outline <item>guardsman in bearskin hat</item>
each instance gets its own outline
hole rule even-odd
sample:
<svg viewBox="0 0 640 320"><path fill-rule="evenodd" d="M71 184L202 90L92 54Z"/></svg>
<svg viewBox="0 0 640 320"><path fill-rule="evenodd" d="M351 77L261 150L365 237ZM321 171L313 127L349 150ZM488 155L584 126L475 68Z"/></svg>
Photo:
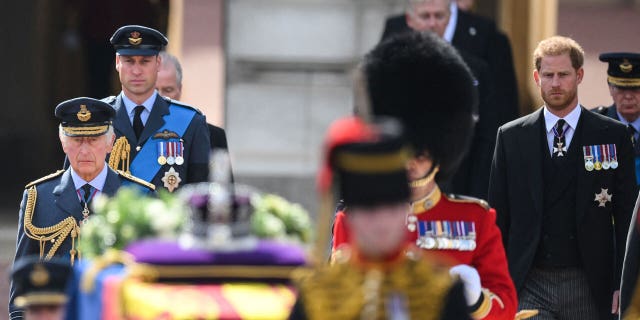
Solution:
<svg viewBox="0 0 640 320"><path fill-rule="evenodd" d="M410 182L412 210L407 217L406 230L411 241L424 250L440 256L447 256L453 265L449 273L459 276L464 283L466 301L472 316L477 319L513 319L517 309L517 297L508 269L500 232L495 223L496 213L485 201L462 196L442 194L437 183L446 179L454 172L464 156L473 132L473 109L476 102L476 93L469 70L452 47L433 35L412 34L400 36L381 43L368 54L361 69L368 89L372 114L396 117L404 123L415 153L407 163ZM334 252L339 253L342 244L353 240L352 231L344 222L351 209L349 202L345 200L346 210L338 213L334 225Z"/></svg>
<svg viewBox="0 0 640 320"><path fill-rule="evenodd" d="M290 319L469 319L460 282L456 282L451 278L446 265L437 265L434 260L424 257L419 249L408 243L405 222L410 210L409 199L410 195L406 167L411 151L400 135L400 124L394 120L379 121L376 125L368 125L361 119L353 117L337 121L329 129L325 146L325 166L319 176L319 188L324 203L333 203L332 197L334 193L350 205L349 215L343 220L352 230L353 241L335 256L333 265L322 265L312 272L302 272L298 275L299 295ZM326 221L332 213L331 206L324 206L324 215L318 219Z"/></svg>
<svg viewBox="0 0 640 320"><path fill-rule="evenodd" d="M155 84L161 64L161 59L158 54L168 43L167 38L157 30L139 25L127 25L116 30L110 40L116 52L115 62L122 88L122 93L103 99L115 108L116 112L113 123L117 139L109 161L110 167L124 170L160 188L173 192L186 183L204 182L208 180L208 169L210 148L209 133L204 115L197 109L175 100L160 96L155 88Z"/></svg>
<svg viewBox="0 0 640 320"><path fill-rule="evenodd" d="M112 150L114 135L112 121L115 111L110 105L102 101L90 98L76 98L60 103L55 110L55 116L60 119L59 134L62 147L70 163L70 167L27 184L20 207L19 225L15 261L24 256L37 254L41 259L48 260L55 256L61 256L72 263L78 256L76 245L82 223L91 213L91 201L98 194L113 195L120 186L129 184L137 187L144 193L153 192L154 186L125 172L111 170L105 162L106 155ZM15 296L15 289L12 283L10 304ZM19 312L11 312L11 320L19 316ZM16 308L10 305L10 312Z"/></svg>
<svg viewBox="0 0 640 320"><path fill-rule="evenodd" d="M57 259L52 259L48 261L43 261L37 256L31 256L22 258L15 263L12 272L11 279L15 287L15 298L13 302L15 306L24 309L24 320L60 320L64 319L67 300L68 302L67 290L72 274L72 268L67 260Z"/></svg>

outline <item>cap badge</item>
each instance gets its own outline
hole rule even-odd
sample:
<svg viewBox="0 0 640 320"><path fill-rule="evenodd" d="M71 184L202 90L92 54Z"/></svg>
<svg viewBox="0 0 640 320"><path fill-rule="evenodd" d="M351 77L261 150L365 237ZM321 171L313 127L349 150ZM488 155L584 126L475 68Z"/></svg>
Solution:
<svg viewBox="0 0 640 320"><path fill-rule="evenodd" d="M134 31L130 33L131 38L130 36L128 39L130 44L136 46L141 44L142 40L142 39L140 36L140 32L136 31Z"/></svg>
<svg viewBox="0 0 640 320"><path fill-rule="evenodd" d="M47 270L40 264L36 264L33 270L30 274L30 280L33 285L39 287L43 286L48 284L49 280L49 274Z"/></svg>
<svg viewBox="0 0 640 320"><path fill-rule="evenodd" d="M91 116L91 112L87 110L87 109L86 105L80 105L80 110L77 114L77 118L82 122L86 122L86 121L90 120Z"/></svg>
<svg viewBox="0 0 640 320"><path fill-rule="evenodd" d="M632 71L633 67L633 66L626 58L625 60L624 58L623 63L622 62L619 66L621 71L625 73L628 73Z"/></svg>

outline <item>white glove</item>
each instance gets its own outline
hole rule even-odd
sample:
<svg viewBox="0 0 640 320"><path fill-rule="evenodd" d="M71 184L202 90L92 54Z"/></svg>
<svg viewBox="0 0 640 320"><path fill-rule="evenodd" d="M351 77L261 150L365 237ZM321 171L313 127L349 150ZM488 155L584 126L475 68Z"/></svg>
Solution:
<svg viewBox="0 0 640 320"><path fill-rule="evenodd" d="M468 306L471 306L477 303L482 293L482 289L481 284L480 277L476 269L468 265L461 264L455 266L451 268L449 272L452 277L458 276L464 284L464 293Z"/></svg>

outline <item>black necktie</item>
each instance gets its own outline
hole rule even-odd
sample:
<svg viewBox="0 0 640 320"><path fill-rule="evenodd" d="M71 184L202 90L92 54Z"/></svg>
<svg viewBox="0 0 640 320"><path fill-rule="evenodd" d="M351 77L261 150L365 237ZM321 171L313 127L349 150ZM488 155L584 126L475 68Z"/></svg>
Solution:
<svg viewBox="0 0 640 320"><path fill-rule="evenodd" d="M634 148L635 154L640 154L640 143L638 143L638 139L637 139L636 135L638 132L632 124L628 124L627 129L631 137L631 140L633 144Z"/></svg>
<svg viewBox="0 0 640 320"><path fill-rule="evenodd" d="M88 203L90 199L93 187L89 184L86 184L81 187L83 191L84 194L83 195L84 203Z"/></svg>
<svg viewBox="0 0 640 320"><path fill-rule="evenodd" d="M136 106L134 110L135 110L135 112L133 120L133 128L137 139L139 139L142 132L144 128L141 117L141 113L143 112L144 108L144 106Z"/></svg>
<svg viewBox="0 0 640 320"><path fill-rule="evenodd" d="M553 128L554 137L553 144L553 158L558 158L566 156L567 150L564 128L566 121L562 119L559 119L556 124Z"/></svg>

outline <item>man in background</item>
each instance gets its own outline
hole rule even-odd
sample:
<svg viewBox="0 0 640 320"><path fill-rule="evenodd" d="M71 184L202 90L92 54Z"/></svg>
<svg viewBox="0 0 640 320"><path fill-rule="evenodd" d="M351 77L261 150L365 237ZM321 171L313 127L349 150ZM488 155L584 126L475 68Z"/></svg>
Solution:
<svg viewBox="0 0 640 320"><path fill-rule="evenodd" d="M183 76L181 64L176 57L165 51L161 51L159 54L162 62L156 81L156 89L161 96L169 97L173 100L180 100L182 91L182 80ZM207 123L208 129L209 129L211 150L221 149L222 150L228 150L227 140L225 130L217 126Z"/></svg>

